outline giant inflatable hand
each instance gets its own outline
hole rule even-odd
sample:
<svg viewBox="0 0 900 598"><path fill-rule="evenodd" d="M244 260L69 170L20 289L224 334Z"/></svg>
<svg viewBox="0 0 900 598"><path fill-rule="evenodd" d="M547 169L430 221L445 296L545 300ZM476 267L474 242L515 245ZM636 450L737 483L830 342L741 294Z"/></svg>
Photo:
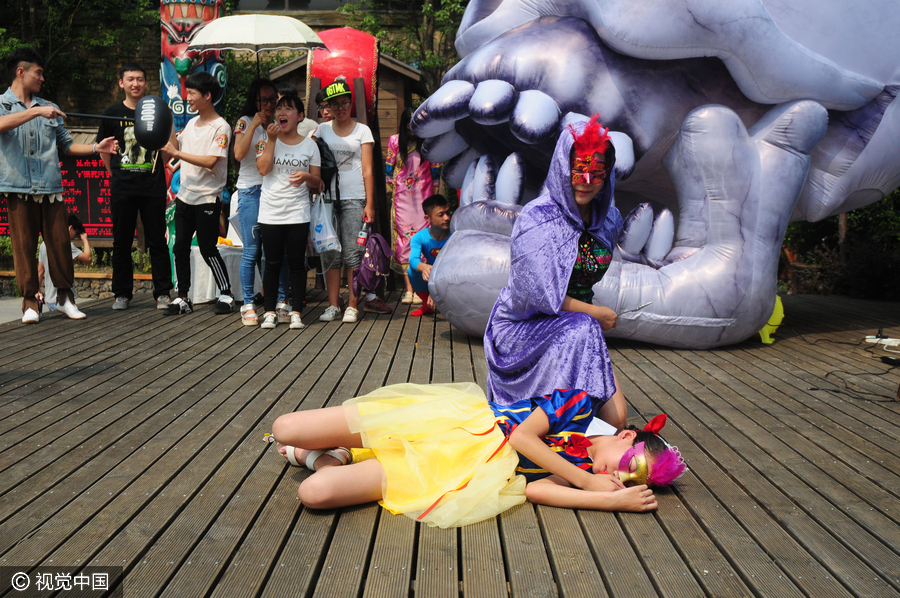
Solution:
<svg viewBox="0 0 900 598"><path fill-rule="evenodd" d="M429 159L446 161L445 179L462 190L463 203L494 199L509 204L526 202L538 193L561 125L571 118L598 113L613 131L617 154L616 204L622 211L637 207L610 271L595 291L595 301L620 311L653 300L651 307L621 319L615 334L676 346L706 347L740 341L764 325L775 298L775 269L782 238L790 217L814 220L876 201L900 184L900 152L896 151L900 120L895 70L900 62L900 46L893 35L845 53L847 68L787 37L759 2L654 2L652 7L593 1L528 3L506 0L502 3L471 3L456 43L465 58L446 76L445 83L417 112L413 127L427 139L424 150ZM432 276L436 300L452 323L475 335L482 332L492 303L505 283L503 242L493 233L479 233L480 224L468 225L464 241L447 243ZM882 22L900 26L900 6L879 2ZM650 212L646 202L655 204L658 217L651 237L641 228ZM812 26L823 26L813 8L800 0ZM533 15L530 6L558 15L567 10L570 17ZM847 14L851 27L866 15ZM646 14L656 19L655 27L640 19ZM677 222L677 235L668 228L666 222ZM826 42L816 49L835 52ZM768 50L757 51L761 39Z"/></svg>

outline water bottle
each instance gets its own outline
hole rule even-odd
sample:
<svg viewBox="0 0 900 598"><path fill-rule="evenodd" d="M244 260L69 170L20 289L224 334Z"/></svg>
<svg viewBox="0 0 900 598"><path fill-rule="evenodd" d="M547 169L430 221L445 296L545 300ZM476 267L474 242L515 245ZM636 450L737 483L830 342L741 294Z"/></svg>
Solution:
<svg viewBox="0 0 900 598"><path fill-rule="evenodd" d="M369 234L369 227L367 222L363 222L362 227L359 232L357 237L356 244L362 246L366 244Z"/></svg>

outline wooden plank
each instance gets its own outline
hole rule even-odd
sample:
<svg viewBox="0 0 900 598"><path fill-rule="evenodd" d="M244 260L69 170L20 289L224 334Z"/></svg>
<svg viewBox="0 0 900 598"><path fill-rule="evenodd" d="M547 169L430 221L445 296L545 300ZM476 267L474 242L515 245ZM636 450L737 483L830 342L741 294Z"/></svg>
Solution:
<svg viewBox="0 0 900 598"><path fill-rule="evenodd" d="M552 570L560 594L563 598L572 597L594 596L599 598L608 596L597 566L592 557L589 547L574 510L540 506L535 508Z"/></svg>
<svg viewBox="0 0 900 598"><path fill-rule="evenodd" d="M798 507L786 499L778 490L762 477L751 472L745 461L757 456L738 454L716 436L709 432L706 424L699 424L698 412L704 415L709 411L705 406L711 394L701 390L697 397L670 382L677 373L673 369L662 372L650 361L640 361L640 370L654 382L666 384L665 391L657 390L657 396L669 395L673 401L667 401L665 411L678 422L678 427L691 430L691 436L704 447L704 453L722 469L714 475L717 497L726 508L730 508L762 545L782 563L783 570L808 592L820 595L849 594L818 561L826 561L830 568L848 566L856 571L865 571L866 577L872 577L872 572L859 567L851 553L835 543L827 533L811 523ZM633 379L642 379L629 364L621 362L620 370ZM745 492L729 481L732 477L740 480L742 486L754 489L753 497L747 496ZM698 460L697 469L704 468L703 460ZM728 430L719 424L715 430ZM688 467L696 468L692 459Z"/></svg>
<svg viewBox="0 0 900 598"><path fill-rule="evenodd" d="M755 594L764 596L797 597L805 595L790 580L772 559L765 547L756 542L704 484L700 482L694 472L697 468L691 458L692 441L670 422L665 431L667 440L680 447L684 456L690 460L689 468L676 484L675 491L657 491L660 508L656 515L669 531L668 535L679 545L679 550L692 565L695 575L711 596L738 596L748 594L740 580L745 581ZM651 403L648 396L665 396L665 392L651 384L646 390L639 388L626 376L618 376L631 405L642 412L644 421L657 414L660 408ZM700 527L714 546L707 545L695 527ZM714 484L721 472L713 470L715 474L706 480ZM700 547L680 547L686 542L691 545L703 543ZM615 360L616 365L623 363L618 353ZM682 507L691 514L681 513ZM633 359L632 352L626 354Z"/></svg>
<svg viewBox="0 0 900 598"><path fill-rule="evenodd" d="M686 563L682 560L655 518L646 514L620 513L617 516L626 534L630 537L648 576L657 589L660 595L669 597L701 595L703 591Z"/></svg>
<svg viewBox="0 0 900 598"><path fill-rule="evenodd" d="M312 595L315 598L356 598L363 580L367 572L367 564L369 560L371 542L379 515L385 512L378 506L367 505L342 509L325 560L320 577Z"/></svg>
<svg viewBox="0 0 900 598"><path fill-rule="evenodd" d="M415 545L416 523L408 517L401 515L393 515L381 508L380 517L365 584L364 598L404 596L409 594L412 575L411 548Z"/></svg>
<svg viewBox="0 0 900 598"><path fill-rule="evenodd" d="M460 584L458 528L444 529L417 524L419 529L418 554L416 573L415 594L419 596L457 598L460 592Z"/></svg>
<svg viewBox="0 0 900 598"><path fill-rule="evenodd" d="M215 518L220 513L238 485L227 480L243 480L261 455L258 432L248 435L248 430L254 430L276 401L286 396L286 391L305 368L292 372L284 366L297 358L290 347L300 336L295 333L287 333L269 343L263 351L273 351L274 355L261 372L241 370L250 379L255 373L263 379L272 378L266 387L253 386L263 400L252 393L236 393L232 396L241 396L244 407L241 412L222 423L228 423L211 441L221 452L206 451L196 456L184 471L193 473L187 477L179 476L166 488L176 496L183 486L182 501L187 504L181 510L171 511L173 501L177 505L179 500L164 502L156 500L127 526L159 525L160 516L165 523L164 531L150 546L135 554L134 549L142 550L139 540L129 550L130 534L120 534L98 555L99 560L114 545L117 555L139 555L140 561L125 559L134 569L125 568L130 582L135 581L148 592L165 586L176 572L178 565L190 560L191 551L205 546L197 542L207 533L219 530ZM318 356L314 350L300 356L308 364ZM192 581L201 586L206 580L196 573ZM216 568L205 574L214 577L219 573ZM284 467L284 462L276 459L277 467ZM329 330L322 335L330 338Z"/></svg>
<svg viewBox="0 0 900 598"><path fill-rule="evenodd" d="M506 598L509 594L498 524L498 517L460 528L460 566L462 574L462 595L467 598Z"/></svg>
<svg viewBox="0 0 900 598"><path fill-rule="evenodd" d="M608 594L616 598L647 598L658 595L645 570L639 561L632 545L619 523L614 513L594 511L578 511L578 518L582 525L583 532L601 572L605 584L604 591L608 590Z"/></svg>
<svg viewBox="0 0 900 598"><path fill-rule="evenodd" d="M507 574L510 585L510 594L514 598L527 596L533 598L555 597L559 595L544 545L544 539L541 534L533 506L526 502L506 511L499 516L501 536L507 568Z"/></svg>
<svg viewBox="0 0 900 598"><path fill-rule="evenodd" d="M826 420L821 414L793 401L779 382L775 379L772 393L777 401L742 384L723 382L740 394L741 399L734 398L731 403L791 449L774 451L773 457L796 471L804 471L804 478L835 504L846 510L850 516L864 520L876 519L866 526L872 530L886 531L890 529L877 519L882 516L870 510L869 504L882 512L900 511L900 501L862 476L846 476L846 467L850 466L868 477L896 477L882 462L885 452L873 444L874 440L841 427L839 423ZM728 372L741 369L731 361L718 359L718 355L705 356ZM869 503L860 510L851 507L856 501L844 494L848 490ZM832 456L845 462L843 466L831 458L823 458L823 447ZM899 539L888 541L889 545L900 545ZM759 383L767 383L768 379L760 376ZM809 421L816 421L818 425L812 425ZM800 455L794 458L794 450ZM785 392L784 396L774 395Z"/></svg>
<svg viewBox="0 0 900 598"><path fill-rule="evenodd" d="M138 527L145 524L151 528L159 525L159 519L154 516L155 509L153 507L154 504L161 504L154 498L155 503L151 503L149 508L145 507L137 518L131 521L128 526L129 528ZM182 477L183 472L176 477L174 495L186 497L193 496L196 490L190 490L185 486L184 493L180 494L177 481L179 477L184 481L196 488L197 483L203 483L205 475L197 475L196 469L192 469L196 465L192 464L187 471L193 474L186 477ZM213 453L205 452L199 454L200 458L198 462L212 458L218 460L226 458L228 451L224 444L221 448L224 450L224 454L217 451ZM265 408L269 401L252 401L252 392L241 400L245 403L248 401L256 409ZM125 538L131 538L131 542L152 541L153 535L138 534L136 535L126 535ZM236 419L232 420L233 426L229 428L219 428L230 433L243 429L240 424L241 418L239 414ZM246 369L239 369L238 372L247 380L251 379L256 371L248 368ZM167 499L162 504L164 509L178 509L178 501L174 501ZM117 557L130 554L120 542L115 551L113 552ZM90 548L82 546L75 550L75 554L83 555L85 551L90 551L96 544L87 544ZM216 435L202 432L197 435L204 443ZM114 533L116 527L105 524L96 529L106 530L107 533ZM276 372L283 370L283 365L276 362L272 366ZM293 355L285 353L283 359L288 360L293 359ZM206 469L206 471L215 470L218 465L212 465L212 467ZM258 437L254 437L253 445L258 446ZM109 515L115 518L115 514L112 510L108 510ZM238 397L243 395L233 395L233 400L238 402ZM102 561L105 558L102 551L98 558ZM265 341L261 338L257 337L261 344ZM171 491L173 486L170 485L166 488ZM171 454L178 450L176 446L174 450ZM120 563L119 559L112 562ZM165 496L165 490L160 496ZM115 546L115 540L110 544ZM133 505L134 499L129 502ZM140 492L135 493L140 497ZM203 464L199 465L203 470ZM288 344L283 341L282 345ZM252 351L248 358L253 355ZM270 347L273 345L269 344L266 346ZM121 534L117 537L123 538ZM176 466L175 471L179 471ZM128 562L127 558L123 562ZM227 391L227 382L225 388ZM145 493L147 496L151 493ZM106 549L109 550L109 544ZM195 448L193 452L197 452ZM109 530L112 526L112 531ZM236 379L238 377L231 377ZM70 548L72 544L70 541Z"/></svg>

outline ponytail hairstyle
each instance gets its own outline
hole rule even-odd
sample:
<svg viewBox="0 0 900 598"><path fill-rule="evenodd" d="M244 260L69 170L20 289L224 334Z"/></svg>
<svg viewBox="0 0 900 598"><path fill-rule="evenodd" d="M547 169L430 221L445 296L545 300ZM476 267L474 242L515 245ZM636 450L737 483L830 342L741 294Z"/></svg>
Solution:
<svg viewBox="0 0 900 598"><path fill-rule="evenodd" d="M408 156L408 130L410 121L415 109L411 107L407 107L401 114L399 118L398 144L399 155L401 159L401 163L406 163ZM423 141L420 137L416 137L416 151L421 153L421 148Z"/></svg>

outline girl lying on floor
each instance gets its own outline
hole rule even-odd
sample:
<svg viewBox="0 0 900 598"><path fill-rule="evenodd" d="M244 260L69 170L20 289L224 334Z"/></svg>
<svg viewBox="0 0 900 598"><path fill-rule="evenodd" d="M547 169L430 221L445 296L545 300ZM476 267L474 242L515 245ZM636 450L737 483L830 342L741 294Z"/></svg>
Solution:
<svg viewBox="0 0 900 598"><path fill-rule="evenodd" d="M273 424L273 437L281 446L279 450L293 465L308 467L316 472L301 483L298 494L305 507L320 509L333 508L378 501L387 509L433 526L448 527L465 525L488 519L527 499L536 504L583 509L644 512L658 508L651 486L664 486L673 482L686 468L679 452L658 435L666 416L658 416L641 431L631 426L620 432L593 416L591 396L580 390L558 390L549 395L522 400L506 407L490 403L476 384L417 385L403 384L385 387L336 407L297 412L281 416ZM357 448L371 449L374 458L352 461Z"/></svg>

